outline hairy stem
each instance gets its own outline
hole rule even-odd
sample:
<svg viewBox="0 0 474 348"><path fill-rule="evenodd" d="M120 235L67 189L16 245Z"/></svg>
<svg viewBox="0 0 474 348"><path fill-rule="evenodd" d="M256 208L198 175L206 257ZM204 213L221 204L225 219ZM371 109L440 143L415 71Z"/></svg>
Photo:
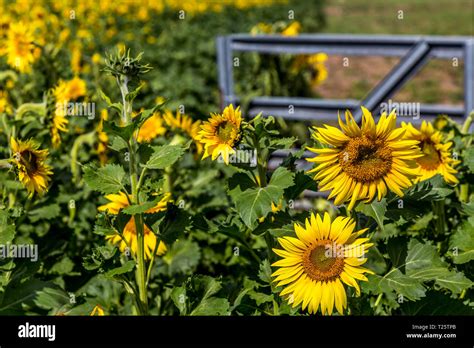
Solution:
<svg viewBox="0 0 474 348"><path fill-rule="evenodd" d="M135 223L137 238L137 260L136 279L138 287L139 298L136 302L141 304L137 307L137 311L142 315L148 314L148 302L146 282L146 268L144 250L144 229L143 214L137 214L132 217ZM139 204L139 184L143 183L143 178L138 179L137 168L137 154L136 152L137 148L136 139L132 136L128 143L129 159L129 170L131 189L131 204ZM122 121L125 126L132 122L131 114L132 112L132 105L127 101L128 87L128 77L124 76L122 81L117 80L122 96L123 108Z"/></svg>

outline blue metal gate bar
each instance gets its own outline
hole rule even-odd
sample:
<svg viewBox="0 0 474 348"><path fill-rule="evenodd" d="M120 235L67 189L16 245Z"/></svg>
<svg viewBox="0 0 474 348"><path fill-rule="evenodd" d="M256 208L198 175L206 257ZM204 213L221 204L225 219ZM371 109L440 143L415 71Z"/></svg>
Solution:
<svg viewBox="0 0 474 348"><path fill-rule="evenodd" d="M369 94L363 101L361 104L376 114L378 114L379 107L382 102L389 99L409 78L417 73L426 62L430 51L429 46L426 42L422 41L414 46L390 72ZM361 109L357 108L354 112L354 117L356 120L360 120L362 113Z"/></svg>
<svg viewBox="0 0 474 348"><path fill-rule="evenodd" d="M473 109L474 93L474 39L470 37L413 36L361 35L301 35L293 37L270 35L255 36L238 34L217 38L219 78L223 106L230 103L239 104L239 98L233 93L233 77L232 73L233 51L249 51L276 54L288 53L295 54L307 54L321 52L339 55L372 55L404 57L382 82L377 85L362 102L351 100L337 100L281 97L261 97L252 99L249 106L249 113L252 117L261 111L265 116L270 114L292 120L313 120L334 121L338 111L348 109L360 118L360 105L364 105L373 112L379 108L381 102L385 101L399 89L431 58L454 59L464 59L464 107L432 104L428 105L420 105L420 113L424 119L434 118L439 114L447 114L461 121Z"/></svg>

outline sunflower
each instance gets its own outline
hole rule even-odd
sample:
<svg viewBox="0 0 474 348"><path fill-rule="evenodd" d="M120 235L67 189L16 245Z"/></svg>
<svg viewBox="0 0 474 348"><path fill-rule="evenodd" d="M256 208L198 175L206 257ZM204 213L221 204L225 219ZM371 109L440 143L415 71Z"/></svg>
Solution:
<svg viewBox="0 0 474 348"><path fill-rule="evenodd" d="M327 79L328 73L325 63L327 61L328 57L326 53L318 53L309 56L307 61L310 67L311 73L311 80L310 82L312 87L315 87L319 85Z"/></svg>
<svg viewBox="0 0 474 348"><path fill-rule="evenodd" d="M281 35L286 36L298 36L301 30L301 25L297 20L286 27L281 33Z"/></svg>
<svg viewBox="0 0 474 348"><path fill-rule="evenodd" d="M137 232L134 218L132 217L125 226L122 235L117 234L108 236L105 238L113 244L118 244L120 252L124 252L128 246L133 254L137 254ZM105 196L110 202L97 208L100 211L107 211L111 214L118 214L120 210L130 205L129 200L126 194L122 192L115 194L110 194ZM145 256L147 259L151 259L152 254L155 249L157 240L155 235L145 223L144 228L144 234ZM166 193L160 201L153 207L144 212L147 213L154 213L166 210L168 201L170 200L170 194ZM161 240L157 249L156 255L163 255L167 250L166 246Z"/></svg>
<svg viewBox="0 0 474 348"><path fill-rule="evenodd" d="M9 94L5 91L0 90L0 113L12 114L13 111L9 101L8 95Z"/></svg>
<svg viewBox="0 0 474 348"><path fill-rule="evenodd" d="M415 182L426 180L438 174L442 175L445 181L450 184L455 184L459 182L457 178L453 175L458 172L453 167L462 162L454 159L451 155L450 150L452 142L442 143L442 135L440 131L435 130L432 124L425 121L423 121L420 129L416 129L412 124L402 123L402 127L406 130L404 139L419 141L418 145L423 155L415 160L418 165L419 177L416 178Z"/></svg>
<svg viewBox="0 0 474 348"><path fill-rule="evenodd" d="M277 239L283 249L272 249L275 253L283 258L271 265L278 268L272 275L276 284L284 288L279 295L286 299L294 308L302 303L302 310L308 309L309 313L313 314L317 312L319 307L322 314L332 314L334 306L341 315L347 306L347 298L343 283L355 288L357 296L361 295L357 280L368 281L363 273L374 274L370 270L360 267L368 260L364 256L366 252L373 244L367 242L370 238L359 238L367 229L354 232L356 222L348 217L337 217L333 222L327 212L322 219L320 215L312 213L310 219L306 219L305 228L296 223L294 227L297 238L288 236Z"/></svg>
<svg viewBox="0 0 474 348"><path fill-rule="evenodd" d="M53 94L56 101L56 107L53 116L50 128L52 143L55 148L59 146L61 142L61 132L65 133L69 130L67 126L69 122L66 117L67 106L65 105L69 100L67 97L67 82L63 81L60 81L53 91Z"/></svg>
<svg viewBox="0 0 474 348"><path fill-rule="evenodd" d="M33 43L34 39L32 28L23 23L20 22L16 23L10 23L6 41L6 47L5 51L7 55L7 62L11 67L15 68L22 73L30 73L32 64L36 61L37 49Z"/></svg>
<svg viewBox="0 0 474 348"><path fill-rule="evenodd" d="M90 316L104 316L105 314L103 309L100 305L96 305L93 309L91 313L90 312Z"/></svg>
<svg viewBox="0 0 474 348"><path fill-rule="evenodd" d="M76 76L75 77L67 82L67 85L65 98L69 100L69 99L74 100L86 95L87 90L86 86L86 82L82 79Z"/></svg>
<svg viewBox="0 0 474 348"><path fill-rule="evenodd" d="M67 115L67 104L71 100L76 99L86 94L86 82L78 77L74 77L73 79L68 81L60 80L58 84L52 92L56 102L56 106L50 129L52 143L54 147L58 147L61 142L61 132L66 133L69 131L67 126L69 122L66 117Z"/></svg>
<svg viewBox="0 0 474 348"><path fill-rule="evenodd" d="M136 256L138 248L137 244L138 240L137 236L137 232L135 223L135 219L132 217L128 222L125 227L123 231L122 235L116 234L107 236L106 239L112 243L118 245L120 251L123 252L128 248L130 248L130 251ZM151 259L153 251L155 250L157 239L155 235L145 223L144 228L144 250L146 259ZM160 242L156 252L156 255L160 256L166 253L167 249L166 245L161 241Z"/></svg>
<svg viewBox="0 0 474 348"><path fill-rule="evenodd" d="M163 120L159 113L156 112L145 121L141 126L137 134L137 141L141 143L146 142L150 142L158 136L164 135L166 133L166 129L163 124Z"/></svg>
<svg viewBox="0 0 474 348"><path fill-rule="evenodd" d="M404 195L402 190L412 186L412 179L418 175L415 159L422 156L417 148L418 140L411 140L403 139L405 129L396 127L396 116L394 112L387 116L386 112L382 114L377 126L371 114L366 108L362 107L363 114L362 127L358 126L350 112L346 111L346 124L338 117L341 130L333 126L315 127L315 132L311 135L320 142L332 146L328 148L307 148L318 156L307 160L318 164L310 172L316 172L314 179L319 181L319 190L324 191L331 190L329 198L335 197L334 203L338 205L344 202L349 202L348 209L352 209L358 200L364 200L370 203L376 196L379 201L391 190L401 197Z"/></svg>
<svg viewBox="0 0 474 348"><path fill-rule="evenodd" d="M16 165L18 172L18 177L20 181L26 188L31 198L36 191L40 195L47 191L50 179L50 175L53 174L51 167L46 164L45 163L48 153L48 149L39 150L39 145L32 139L26 141L16 140L12 136L11 140L12 162Z"/></svg>
<svg viewBox="0 0 474 348"><path fill-rule="evenodd" d="M76 76L72 79L68 81L60 80L58 84L55 88L53 92L56 102L57 103L68 103L70 100L74 100L86 95L87 90L86 87L86 82L82 79Z"/></svg>
<svg viewBox="0 0 474 348"><path fill-rule="evenodd" d="M104 165L107 161L107 146L109 138L108 137L107 133L103 131L103 122L107 120L108 120L108 113L107 109L103 109L101 112L101 117L98 125L96 129L97 133L98 140L97 151L99 158L101 164Z"/></svg>
<svg viewBox="0 0 474 348"><path fill-rule="evenodd" d="M175 131L179 131L183 132L193 140L196 145L197 152L198 154L202 153L203 147L202 143L198 139L198 134L200 130L201 120L194 121L190 116L183 114L177 111L175 116L170 110L166 110L163 114L163 118L166 124L170 130Z"/></svg>
<svg viewBox="0 0 474 348"><path fill-rule="evenodd" d="M328 57L326 53L316 53L318 54L306 55L300 55L296 56L292 63L290 67L290 72L293 74L297 74L302 71L309 71L309 83L313 88L319 85L327 79L328 73L325 63L327 61Z"/></svg>
<svg viewBox="0 0 474 348"><path fill-rule="evenodd" d="M204 153L202 159L212 156L213 161L221 155L225 163L229 165L229 155L235 153L234 147L240 139L241 135L241 131L240 129L242 120L240 107L234 108L232 104L231 104L225 108L222 114L211 114L211 118L201 125L201 129L198 134L197 139L204 144Z"/></svg>

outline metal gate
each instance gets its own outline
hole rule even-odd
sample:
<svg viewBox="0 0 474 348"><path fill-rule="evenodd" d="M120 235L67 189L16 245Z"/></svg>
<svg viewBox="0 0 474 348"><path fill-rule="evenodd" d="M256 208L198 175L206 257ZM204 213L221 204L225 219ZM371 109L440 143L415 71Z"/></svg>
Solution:
<svg viewBox="0 0 474 348"><path fill-rule="evenodd" d="M362 104L377 115L381 104L385 102L422 68L431 58L454 59L464 60L464 107L446 105L420 104L420 113L424 120L430 120L441 114L446 114L460 122L474 109L474 39L470 37L361 35L302 35L291 37L268 35L256 36L237 34L217 37L217 53L220 91L223 105L239 103L239 97L234 93L233 66L233 51L257 52L271 54L308 54L322 52L335 55L384 56L401 57L400 61L373 89L362 101L347 99L342 100L263 96L252 99L249 105L249 116L254 116L260 112L266 115L279 116L289 120L322 120L335 119L338 111L350 110L356 119L360 121Z"/></svg>

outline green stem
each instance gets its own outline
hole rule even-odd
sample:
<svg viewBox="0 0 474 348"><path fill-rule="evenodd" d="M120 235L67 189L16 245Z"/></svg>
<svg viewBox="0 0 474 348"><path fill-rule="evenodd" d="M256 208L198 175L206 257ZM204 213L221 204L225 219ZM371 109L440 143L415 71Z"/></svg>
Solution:
<svg viewBox="0 0 474 348"><path fill-rule="evenodd" d="M159 245L161 243L161 239L158 237L156 237L156 242L152 255L151 261L150 261L146 275L146 285L147 287L151 276L151 273L155 259L157 251L158 251Z"/></svg>
<svg viewBox="0 0 474 348"><path fill-rule="evenodd" d="M145 172L146 174L147 169L148 168L144 167L141 172L137 186L137 193L138 195L143 184L143 181L145 177Z"/></svg>
<svg viewBox="0 0 474 348"><path fill-rule="evenodd" d="M470 127L474 118L474 111L470 113L466 119L461 130L462 133L464 134L468 134L469 132Z"/></svg>
<svg viewBox="0 0 474 348"><path fill-rule="evenodd" d="M445 204L444 200L439 200L441 201L435 201L433 202L433 206L436 217L436 234L439 236L443 235L445 231L446 227L445 214Z"/></svg>
<svg viewBox="0 0 474 348"><path fill-rule="evenodd" d="M459 198L461 202L468 203L469 199L469 185L468 183L464 183L460 185L460 191Z"/></svg>
<svg viewBox="0 0 474 348"><path fill-rule="evenodd" d="M260 182L260 186L262 187L266 187L267 185L266 172L266 155L262 150L260 146L259 141L256 137L257 136L253 135L252 140L253 140L253 144L257 152L257 166Z"/></svg>
<svg viewBox="0 0 474 348"><path fill-rule="evenodd" d="M137 260L136 279L138 287L139 298L136 302L141 304L136 308L141 315L148 315L148 298L146 282L146 266L144 248L144 223L142 214L135 214L133 217L135 224L137 236ZM139 204L139 197L138 193L139 185L143 180L142 178L138 179L137 168L136 150L137 148L136 139L132 136L128 143L129 159L129 170L131 189L131 204ZM128 102L126 97L128 93L128 77L124 75L123 80L117 79L122 96L123 108L122 121L125 127L131 122L131 117L132 107L130 102Z"/></svg>
<svg viewBox="0 0 474 348"><path fill-rule="evenodd" d="M141 314L147 314L147 301L146 274L146 268L144 254L144 226L142 214L137 214L133 216L135 223L137 234L137 268L136 275L139 292L139 297L142 309L144 309ZM135 148L134 144L129 144L130 162L130 178L132 193L132 204L139 204L138 189L138 183L135 153Z"/></svg>
<svg viewBox="0 0 474 348"><path fill-rule="evenodd" d="M379 307L377 306L379 305L383 295L383 293L380 293L377 298L375 303L375 307Z"/></svg>
<svg viewBox="0 0 474 348"><path fill-rule="evenodd" d="M272 258L273 256L273 239L269 232L267 231L265 234L265 239L267 247L268 258L269 262Z"/></svg>
<svg viewBox="0 0 474 348"><path fill-rule="evenodd" d="M171 175L172 169L171 167L166 167L164 171L163 176L164 181L163 184L163 189L165 193L172 193L172 179Z"/></svg>

